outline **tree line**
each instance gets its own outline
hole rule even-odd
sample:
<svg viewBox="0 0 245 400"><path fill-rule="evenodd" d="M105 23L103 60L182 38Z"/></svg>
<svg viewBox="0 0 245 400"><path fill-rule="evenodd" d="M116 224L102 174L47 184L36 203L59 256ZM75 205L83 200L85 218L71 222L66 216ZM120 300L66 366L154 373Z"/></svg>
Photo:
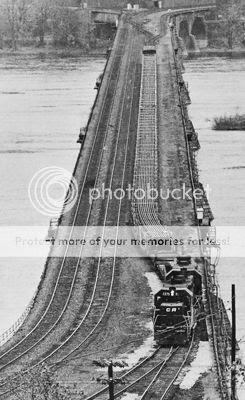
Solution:
<svg viewBox="0 0 245 400"><path fill-rule="evenodd" d="M245 45L245 8L243 2L240 0L217 0L216 6L217 5L216 11L217 17L219 24L215 25L217 27L212 29L213 40L210 40L211 45L213 41L215 47L227 47L231 49Z"/></svg>
<svg viewBox="0 0 245 400"><path fill-rule="evenodd" d="M86 48L90 47L94 39L93 34L94 27L90 24L88 12L66 6L66 0L1 0L0 5L0 47L8 46L15 50L18 48L18 45L26 45L35 43L39 46L44 46L47 40L56 46L69 46Z"/></svg>

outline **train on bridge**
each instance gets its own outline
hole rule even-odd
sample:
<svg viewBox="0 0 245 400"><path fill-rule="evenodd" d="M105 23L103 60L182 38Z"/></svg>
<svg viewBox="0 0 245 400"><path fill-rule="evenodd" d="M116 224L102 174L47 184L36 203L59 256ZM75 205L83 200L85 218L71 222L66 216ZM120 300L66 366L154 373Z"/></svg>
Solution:
<svg viewBox="0 0 245 400"><path fill-rule="evenodd" d="M162 283L162 288L154 295L154 310L153 314L154 336L158 344L163 346L180 345L186 345L191 338L197 324L202 305L202 276L200 270L200 266L188 252L183 253L183 247L179 248L172 238L173 234L163 226L158 214L158 203L136 201L133 207L133 215L135 227L139 224L145 228L139 230L140 237L145 239L148 247L142 246L152 261L155 269ZM156 137L157 133L152 127L154 127L156 104L156 47L152 45L145 45L142 51L142 87L140 99L140 111L138 129L138 139L137 146L140 150L137 155L134 179L134 187L139 187L143 190L147 190L146 182L150 182L154 188L154 176L158 173L155 166L156 162L151 162L151 170L148 165L148 159L142 155L150 152L156 157L155 149L157 141ZM138 171L147 164L147 179L142 179L142 175ZM198 212L196 217L199 221Z"/></svg>
<svg viewBox="0 0 245 400"><path fill-rule="evenodd" d="M162 282L162 289L155 294L154 299L154 311L153 316L154 336L158 344L165 346L173 345L186 345L191 338L194 330L197 324L199 314L200 314L202 294L202 276L194 262L190 256L177 256L174 254L163 254L159 253L155 258L154 262L154 266Z"/></svg>

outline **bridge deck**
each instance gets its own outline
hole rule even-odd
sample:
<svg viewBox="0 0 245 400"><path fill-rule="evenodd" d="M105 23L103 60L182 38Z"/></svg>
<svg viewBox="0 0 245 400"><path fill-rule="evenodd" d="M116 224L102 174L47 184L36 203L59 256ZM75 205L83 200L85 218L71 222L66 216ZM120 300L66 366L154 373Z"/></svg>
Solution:
<svg viewBox="0 0 245 400"><path fill-rule="evenodd" d="M132 202L125 197L121 200L108 196L90 201L90 190L104 185L113 192L118 188L125 189L128 184L144 189L148 184L159 190L181 188L184 183L187 189L193 185L188 155L187 140L179 105L180 100L170 34L166 35L166 27L160 13L152 16L147 28L139 19L126 15L121 18L113 49L105 70L101 86L88 123L86 138L78 157L74 173L79 185L79 198L73 210L62 217L61 226L70 226L69 237L75 237L75 226L116 226L115 239L119 226L132 225L135 221L132 212ZM35 365L43 360L58 366L61 379L66 380L70 376L81 385L86 394L94 392L97 386L96 381L91 386L91 379L100 375L100 371L95 371L91 361L99 355L115 358L120 354L122 345L125 352L135 348L131 341L148 336L150 332L142 326L150 320L149 288L143 273L150 270L149 262L145 259L118 259L116 250L113 257L83 258L83 249L70 246L58 252L58 256L49 259L35 301L34 306L22 327L7 344L0 349L0 371L3 375L19 371L26 364ZM197 223L194 200L174 200L170 198L153 202L138 202L133 208L138 213L137 218L140 224L161 226L167 224L192 225ZM143 58L142 54L143 46L155 40L156 55ZM0 398L6 388L0 387Z"/></svg>

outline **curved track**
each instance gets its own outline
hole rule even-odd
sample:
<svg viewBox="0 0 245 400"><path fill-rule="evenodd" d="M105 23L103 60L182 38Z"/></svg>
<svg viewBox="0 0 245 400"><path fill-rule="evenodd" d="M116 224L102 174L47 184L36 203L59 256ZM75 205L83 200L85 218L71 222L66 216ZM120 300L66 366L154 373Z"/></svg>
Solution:
<svg viewBox="0 0 245 400"><path fill-rule="evenodd" d="M77 334L82 326L83 330L82 337L76 338L76 345L70 350L66 350L63 356L52 362L56 365L64 361L82 347L85 343L89 341L96 330L102 322L108 309L112 294L116 270L116 253L117 249L115 245L113 257L105 261L102 257L102 246L100 246L100 254L98 262L99 266L102 266L101 277L97 274L92 297L88 308L84 317L71 334L55 351L59 350L71 340ZM125 182L125 175L127 164L126 162L130 137L130 122L131 118L134 84L136 66L134 52L133 52L135 41L132 40L130 52L131 52L132 61L129 62L126 74L126 81L131 88L131 98L129 120L125 119L124 112L128 98L128 93L129 87L125 83L121 111L119 116L118 133L115 148L110 182L108 186L112 191L118 188L118 182L120 182L119 188L123 189ZM115 240L117 241L121 215L122 201L121 199L117 205L108 195L106 202L105 220L103 225L105 229L107 222L110 222L116 217L115 226ZM122 158L123 163L119 171L117 170L119 153ZM55 352L51 352L45 360L45 361L51 357ZM105 297L102 303L103 296ZM104 234L103 229L102 238Z"/></svg>
<svg viewBox="0 0 245 400"><path fill-rule="evenodd" d="M203 298L205 305L205 309L207 317L207 322L209 325L212 336L211 342L213 347L216 368L218 379L220 395L222 400L229 400L229 394L227 386L226 377L221 364L222 357L223 358L221 353L222 349L219 348L219 341L216 332L216 324L220 322L215 321L215 310L212 299L210 293L210 289L208 277L208 262L205 258L204 262L203 275L204 282L203 286L205 287ZM181 113L182 117L186 143L187 152L191 183L193 192L195 189L195 180L193 174L192 167L193 157L191 157L190 150L188 142L187 133L185 127L185 113L183 109L183 105L181 99L181 95L179 85L178 86L179 96L181 107ZM179 69L177 57L173 50L173 55L175 64L177 83L179 80L179 76L181 73ZM176 30L172 34L172 47L174 47L173 41L177 42L177 35ZM193 197L193 202L196 215L197 215L197 207L195 199ZM200 229L198 229L198 238L200 241L201 237ZM202 247L202 251L204 254L204 250Z"/></svg>
<svg viewBox="0 0 245 400"><path fill-rule="evenodd" d="M105 261L102 257L102 246L100 250L100 256L96 262L90 264L91 278L80 313L74 324L57 345L43 351L43 355L36 362L33 352L37 347L41 345L61 322L70 304L75 287L79 284L78 273L81 265L82 247L74 265L67 261L68 249L67 246L59 271L58 278L47 306L35 325L23 338L0 356L0 371L3 371L30 353L30 368L23 370L25 372L45 361L51 361L53 365L57 365L64 361L83 346L89 342L105 318L110 303L116 272L116 246L113 256ZM136 77L136 64L133 56L126 69L126 82L119 100L115 98L117 93L116 89L120 76L120 64L128 62L123 56L127 43L130 43L130 55L135 44L131 30L130 35L125 28L118 39L119 43L115 53L107 89L103 102L90 155L76 208L70 236L71 238L75 226L83 225L87 227L96 223L96 219L92 216L93 202L88 208L88 196L89 188L99 186L101 170L108 156L105 149L109 139L111 144L110 159L110 172L106 174L107 186L112 189L124 187L127 164L127 156L130 140L130 121L133 108L133 101L134 81ZM151 187L157 186L155 181L157 169L157 89L156 57L147 56L143 64L141 90L141 100L138 125L138 138L135 162L134 187L145 189L146 183L151 183ZM138 388L142 400L146 398L152 398L154 392L161 393L161 400L166 399L172 394L173 386L183 367L186 363L193 344L193 337L188 349L180 348L170 349L164 359L163 354L167 350L157 349L155 353L124 374L121 378L136 374L137 376L131 384L121 389L116 393L115 397L119 397L124 393L132 388ZM155 236L163 236L164 228L159 221L157 205L153 202L143 202L133 205L135 223L146 226L155 225L156 229ZM103 209L103 238L105 227L113 222L116 226L116 239L120 224L122 201L116 203L108 196L102 205ZM207 286L207 301L211 327L213 335L213 342L222 399L227 400L226 391L220 366L218 342L215 331L212 304ZM190 180L193 191L195 187L192 168L192 160L186 131L184 109L180 107L183 123ZM117 100L122 106L115 130L110 129L111 121L116 118L112 115L114 104ZM125 120L124 110L126 110L128 91L131 85L131 102L127 112L131 116ZM104 394L107 389L103 389L86 399L91 400ZM173 51L177 81L179 71L175 53ZM8 393L3 382L0 386L2 390L0 397ZM142 371L149 362L154 362L147 371ZM118 158L121 158L121 170L117 171ZM195 198L193 204L195 216L197 216ZM207 282L207 268L205 264L204 274ZM152 133L154 140L148 135L153 126ZM144 385L136 386L144 378ZM164 372L165 380L159 379ZM181 106L181 94L179 90L179 97Z"/></svg>
<svg viewBox="0 0 245 400"><path fill-rule="evenodd" d="M72 333L66 337L63 341L44 357L43 357L36 363L32 365L31 369L44 361L48 361L52 356L53 365L56 365L66 359L90 339L95 331L100 325L104 318L109 305L114 283L116 264L116 250L115 248L114 257L105 264L103 259L99 257L97 265L97 269L95 281L89 283L93 289L91 297L85 300L88 305L84 313L81 315L76 327L72 329ZM118 188L118 182L120 182L120 187L123 188L125 181L125 173L127 165L127 156L130 137L130 126L131 118L126 119L124 113L130 111L130 116L133 108L134 81L136 78L136 60L134 52L134 48L135 40L131 41L130 51L132 59L128 65L126 77L126 82L123 93L122 106L118 126L116 144L114 150L113 163L111 171L109 186L112 190ZM104 229L106 225L107 219L111 222L112 214L117 216L116 225L118 230L120 220L122 203L120 201L115 212L115 203L113 206L109 196L106 201L105 217L103 223ZM116 166L118 162L119 154L124 164L116 170ZM131 92L131 102L127 105L129 89ZM75 340L76 345L72 344L71 349L66 345ZM53 356L57 354L59 358L54 360ZM60 350L64 351L61 358L60 356ZM1 393L3 395L10 392L6 391ZM82 333L82 340L81 337L81 327L83 328ZM29 368L22 372L26 372L30 370Z"/></svg>
<svg viewBox="0 0 245 400"><path fill-rule="evenodd" d="M32 330L20 341L0 356L0 360L1 364L0 371L15 362L24 355L31 350L45 338L56 326L59 322L66 309L70 299L77 275L77 273L80 263L80 257L77 261L74 272L69 270L71 284L67 285L69 282L67 275L65 254L62 263L57 281L48 306ZM86 179L90 178L91 174L89 170L93 161L92 158L96 157L100 148L101 150L101 155L95 173L95 187L99 175L103 154L102 150L106 141L107 133L110 120L110 116L113 105L115 93L115 88L119 78L120 66L124 52L127 34L126 36L125 30L121 32L121 36L119 39L119 45L117 49L110 75L111 81L111 85L108 85L108 89L103 103L94 141L93 144L93 151L91 152L89 162L87 166L86 175L81 189L74 219L73 226L79 225L81 219L79 215L79 210L82 205L82 197L86 188ZM65 298L65 303L62 309L60 305L57 309L57 300L60 301L60 295L56 296L59 288L60 290L61 282L64 275L66 278L66 286L68 294ZM87 213L86 226L89 224L92 205L91 205ZM53 322L53 308L55 308L58 318ZM109 87L113 95L112 99L108 94ZM62 296L63 298L65 293L62 290ZM105 139L101 141L101 135ZM50 320L46 321L49 316ZM45 333L43 336L43 330Z"/></svg>
<svg viewBox="0 0 245 400"><path fill-rule="evenodd" d="M194 342L194 337L187 348L172 347L168 349L158 347L152 354L141 361L128 371L118 376L114 398L118 398L127 393L137 393L141 400L156 397L156 393L159 399L168 399L169 394L173 392L174 385L180 373L187 361ZM108 388L106 387L86 398L86 400L93 400L98 397L105 399ZM124 384L119 383L124 381Z"/></svg>

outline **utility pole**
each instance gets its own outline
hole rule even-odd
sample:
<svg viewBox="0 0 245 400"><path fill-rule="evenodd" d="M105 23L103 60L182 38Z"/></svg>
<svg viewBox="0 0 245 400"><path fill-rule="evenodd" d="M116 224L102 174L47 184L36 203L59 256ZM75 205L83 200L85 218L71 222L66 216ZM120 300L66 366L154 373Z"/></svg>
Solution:
<svg viewBox="0 0 245 400"><path fill-rule="evenodd" d="M236 398L236 367L235 363L236 359L236 305L235 290L235 286L236 285L232 284L232 291L231 295L232 307L232 338L231 359L231 400L235 400Z"/></svg>
<svg viewBox="0 0 245 400"><path fill-rule="evenodd" d="M110 364L108 366L108 377L109 393L109 400L114 400L114 388L113 371L113 364L111 361Z"/></svg>

